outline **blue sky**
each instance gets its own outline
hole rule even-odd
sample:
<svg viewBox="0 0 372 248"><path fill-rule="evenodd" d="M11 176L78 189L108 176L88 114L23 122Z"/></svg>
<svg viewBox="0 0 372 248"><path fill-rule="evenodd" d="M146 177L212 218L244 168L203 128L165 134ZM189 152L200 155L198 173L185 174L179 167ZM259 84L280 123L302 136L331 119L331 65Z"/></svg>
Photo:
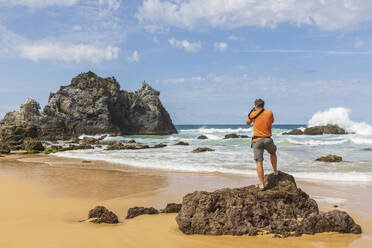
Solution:
<svg viewBox="0 0 372 248"><path fill-rule="evenodd" d="M306 123L314 113L333 107L345 107L351 109L351 120L372 123L372 117L369 113L372 108L372 1L368 0L215 0L137 0L0 0L0 118L8 111L17 110L27 97L32 97L45 105L51 92L57 91L59 86L68 84L72 77L81 72L92 70L102 77L115 76L125 90L135 91L144 79L161 93L161 99L176 124L243 124L255 98L265 98L267 108L273 109L277 123Z"/></svg>

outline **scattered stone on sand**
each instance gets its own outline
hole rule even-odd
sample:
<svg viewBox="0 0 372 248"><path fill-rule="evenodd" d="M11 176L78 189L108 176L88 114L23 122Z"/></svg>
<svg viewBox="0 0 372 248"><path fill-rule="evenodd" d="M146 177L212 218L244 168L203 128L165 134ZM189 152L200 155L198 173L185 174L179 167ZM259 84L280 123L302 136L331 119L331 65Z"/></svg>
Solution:
<svg viewBox="0 0 372 248"><path fill-rule="evenodd" d="M174 203L168 203L165 208L160 210L159 212L162 213L178 213L180 210L182 206L182 204Z"/></svg>
<svg viewBox="0 0 372 248"><path fill-rule="evenodd" d="M179 229L186 234L231 235L256 235L266 233L277 234L281 237L295 236L299 236L303 234L311 234L323 232L334 232L359 234L363 231L346 212L335 210L325 213L319 211L316 201L311 198L303 191L297 187L293 176L280 172L277 176L270 174L265 176L265 186L266 190L262 191L253 185L240 188L225 188L217 190L213 192L197 191L188 194L183 197L181 209L176 218Z"/></svg>
<svg viewBox="0 0 372 248"><path fill-rule="evenodd" d="M296 129L292 130L288 132L284 132L283 135L302 135L305 133L300 129Z"/></svg>
<svg viewBox="0 0 372 248"><path fill-rule="evenodd" d="M365 149L361 149L364 151L372 151L372 148L363 148Z"/></svg>
<svg viewBox="0 0 372 248"><path fill-rule="evenodd" d="M159 214L159 211L156 209L152 207L140 207L134 206L136 207L129 208L127 214L126 219L134 218L135 217L141 215L148 214L152 215L153 214Z"/></svg>
<svg viewBox="0 0 372 248"><path fill-rule="evenodd" d="M163 148L167 146L166 144L160 143L161 144L157 144L152 147L153 148Z"/></svg>
<svg viewBox="0 0 372 248"><path fill-rule="evenodd" d="M191 152L193 153L197 153L206 152L214 151L214 150L208 147L199 147L195 149Z"/></svg>
<svg viewBox="0 0 372 248"><path fill-rule="evenodd" d="M31 138L25 138L24 141L23 146L24 150L29 151L44 151L45 149L45 148L40 140Z"/></svg>
<svg viewBox="0 0 372 248"><path fill-rule="evenodd" d="M88 219L91 219L90 222L99 224L101 223L105 223L114 224L119 223L117 215L103 206L96 206L95 208L90 210L88 215Z"/></svg>
<svg viewBox="0 0 372 248"><path fill-rule="evenodd" d="M0 141L0 154L9 154L11 151L9 147L6 143Z"/></svg>
<svg viewBox="0 0 372 248"><path fill-rule="evenodd" d="M208 139L208 137L204 135L200 135L197 139Z"/></svg>
<svg viewBox="0 0 372 248"><path fill-rule="evenodd" d="M133 139L132 139L127 142L128 143L135 143L137 142Z"/></svg>
<svg viewBox="0 0 372 248"><path fill-rule="evenodd" d="M341 156L333 155L326 155L328 156L323 156L319 158L316 159L316 161L329 162L340 162L342 161L342 157Z"/></svg>
<svg viewBox="0 0 372 248"><path fill-rule="evenodd" d="M338 208L338 205L335 205L332 207L337 208Z"/></svg>
<svg viewBox="0 0 372 248"><path fill-rule="evenodd" d="M175 145L188 146L189 144L189 143L182 141L177 142Z"/></svg>

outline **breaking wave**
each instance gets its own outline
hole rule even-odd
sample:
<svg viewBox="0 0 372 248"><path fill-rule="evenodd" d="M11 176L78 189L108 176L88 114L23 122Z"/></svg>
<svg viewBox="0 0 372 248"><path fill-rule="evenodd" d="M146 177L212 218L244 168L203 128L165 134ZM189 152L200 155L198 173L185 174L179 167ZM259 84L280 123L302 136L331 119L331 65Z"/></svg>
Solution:
<svg viewBox="0 0 372 248"><path fill-rule="evenodd" d="M372 126L367 123L363 122L355 122L350 119L349 115L351 110L343 107L337 107L335 108L331 108L326 111L323 111L315 113L308 122L308 127L323 125L331 124L333 125L337 125L345 130L350 133L355 133L361 135L372 135Z"/></svg>

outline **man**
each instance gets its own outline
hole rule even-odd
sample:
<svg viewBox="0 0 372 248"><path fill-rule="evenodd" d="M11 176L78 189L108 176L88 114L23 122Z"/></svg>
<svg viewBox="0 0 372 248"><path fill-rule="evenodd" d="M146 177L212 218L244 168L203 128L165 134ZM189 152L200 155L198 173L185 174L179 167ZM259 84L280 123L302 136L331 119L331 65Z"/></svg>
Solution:
<svg viewBox="0 0 372 248"><path fill-rule="evenodd" d="M263 156L264 150L270 153L270 158L273 170L274 170L274 175L278 175L277 166L277 159L276 152L277 148L272 139L272 124L274 121L273 111L269 110L264 110L264 101L261 99L256 99L254 103L255 107L248 116L248 120L246 122L247 126L253 123L253 131L252 146L254 155L254 159L256 162L258 178L259 178L259 184L258 186L260 190L264 190L264 177L263 160Z"/></svg>

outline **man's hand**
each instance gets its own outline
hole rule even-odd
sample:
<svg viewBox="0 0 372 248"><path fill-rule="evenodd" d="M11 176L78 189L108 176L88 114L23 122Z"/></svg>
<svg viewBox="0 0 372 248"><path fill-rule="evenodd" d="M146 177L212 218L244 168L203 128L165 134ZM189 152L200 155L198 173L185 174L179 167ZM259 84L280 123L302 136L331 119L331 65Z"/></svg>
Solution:
<svg viewBox="0 0 372 248"><path fill-rule="evenodd" d="M247 125L249 125L247 126L251 125L252 121L251 119L247 119L246 124Z"/></svg>

